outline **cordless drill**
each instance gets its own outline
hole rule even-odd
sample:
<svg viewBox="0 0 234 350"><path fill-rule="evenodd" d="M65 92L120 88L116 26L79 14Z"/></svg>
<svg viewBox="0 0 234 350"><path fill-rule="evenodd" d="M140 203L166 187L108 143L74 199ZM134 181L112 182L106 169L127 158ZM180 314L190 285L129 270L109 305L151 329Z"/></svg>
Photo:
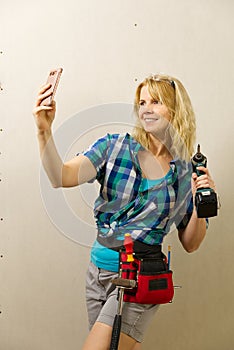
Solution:
<svg viewBox="0 0 234 350"><path fill-rule="evenodd" d="M196 190L195 200L195 204L197 212L197 216L200 218L206 218L210 217L217 216L217 209L218 205L217 200L217 196L213 189L209 188L200 188ZM207 165L207 160L206 156L201 153L200 150L200 145L198 144L197 148L197 152L193 157L191 160L192 164L193 170L197 175L198 176L200 176L205 173L201 171L197 169L197 168L201 166L206 167Z"/></svg>

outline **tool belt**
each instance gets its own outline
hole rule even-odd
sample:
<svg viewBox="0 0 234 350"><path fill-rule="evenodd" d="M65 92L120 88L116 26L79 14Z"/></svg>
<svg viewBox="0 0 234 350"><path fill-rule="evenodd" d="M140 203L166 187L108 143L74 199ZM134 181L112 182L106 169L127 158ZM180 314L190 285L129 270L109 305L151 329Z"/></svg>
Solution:
<svg viewBox="0 0 234 350"><path fill-rule="evenodd" d="M174 294L174 289L172 276L173 272L168 270L167 259L161 250L161 245L152 246L136 241L134 243L134 252L132 261L128 261L128 257L124 248L120 248L120 272L121 278L128 279L136 281L136 287L132 289L125 289L124 294L124 301L145 304L164 304L172 301Z"/></svg>

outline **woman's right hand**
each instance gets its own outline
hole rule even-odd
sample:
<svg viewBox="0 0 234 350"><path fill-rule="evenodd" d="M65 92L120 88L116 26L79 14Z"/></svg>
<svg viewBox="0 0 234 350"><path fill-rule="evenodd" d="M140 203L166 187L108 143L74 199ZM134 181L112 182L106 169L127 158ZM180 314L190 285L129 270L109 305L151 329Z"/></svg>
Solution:
<svg viewBox="0 0 234 350"><path fill-rule="evenodd" d="M52 104L48 106L41 105L41 102L47 97L53 94L51 93L53 92L49 91L49 90L51 86L50 84L45 84L47 85L42 86L38 94L36 104L33 110L33 116L34 114L36 124L39 132L43 132L50 131L52 123L55 117L56 108L56 104L55 101L52 101Z"/></svg>

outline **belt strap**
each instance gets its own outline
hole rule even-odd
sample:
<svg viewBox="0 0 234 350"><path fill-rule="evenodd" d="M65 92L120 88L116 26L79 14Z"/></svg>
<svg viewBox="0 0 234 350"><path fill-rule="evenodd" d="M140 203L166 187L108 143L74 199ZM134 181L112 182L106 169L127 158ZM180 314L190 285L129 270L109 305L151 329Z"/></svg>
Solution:
<svg viewBox="0 0 234 350"><path fill-rule="evenodd" d="M154 258L157 254L160 259L162 249L161 245L151 245L135 240L134 243L133 250L135 254L138 258L148 257L152 256ZM116 240L113 236L109 237L102 237L98 235L97 237L97 241L102 245L106 247L115 251L119 251L124 249L123 242L123 241Z"/></svg>

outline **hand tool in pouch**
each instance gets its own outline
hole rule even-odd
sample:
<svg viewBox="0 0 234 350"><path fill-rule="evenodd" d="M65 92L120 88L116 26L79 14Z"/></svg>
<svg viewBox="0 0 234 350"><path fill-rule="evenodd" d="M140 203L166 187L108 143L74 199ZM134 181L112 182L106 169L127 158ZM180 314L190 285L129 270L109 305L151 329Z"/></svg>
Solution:
<svg viewBox="0 0 234 350"><path fill-rule="evenodd" d="M121 259L122 255L120 252L120 266L119 277L116 278L112 280L112 283L117 287L119 291L118 296L118 306L117 313L114 320L111 340L110 349L111 350L117 350L118 348L119 340L121 329L122 316L123 302L123 298L125 289L131 289L136 287L136 282L137 281L122 277L123 273L121 266ZM133 242L130 234L126 234L125 237L124 243L125 253L125 257L129 262L133 261Z"/></svg>

